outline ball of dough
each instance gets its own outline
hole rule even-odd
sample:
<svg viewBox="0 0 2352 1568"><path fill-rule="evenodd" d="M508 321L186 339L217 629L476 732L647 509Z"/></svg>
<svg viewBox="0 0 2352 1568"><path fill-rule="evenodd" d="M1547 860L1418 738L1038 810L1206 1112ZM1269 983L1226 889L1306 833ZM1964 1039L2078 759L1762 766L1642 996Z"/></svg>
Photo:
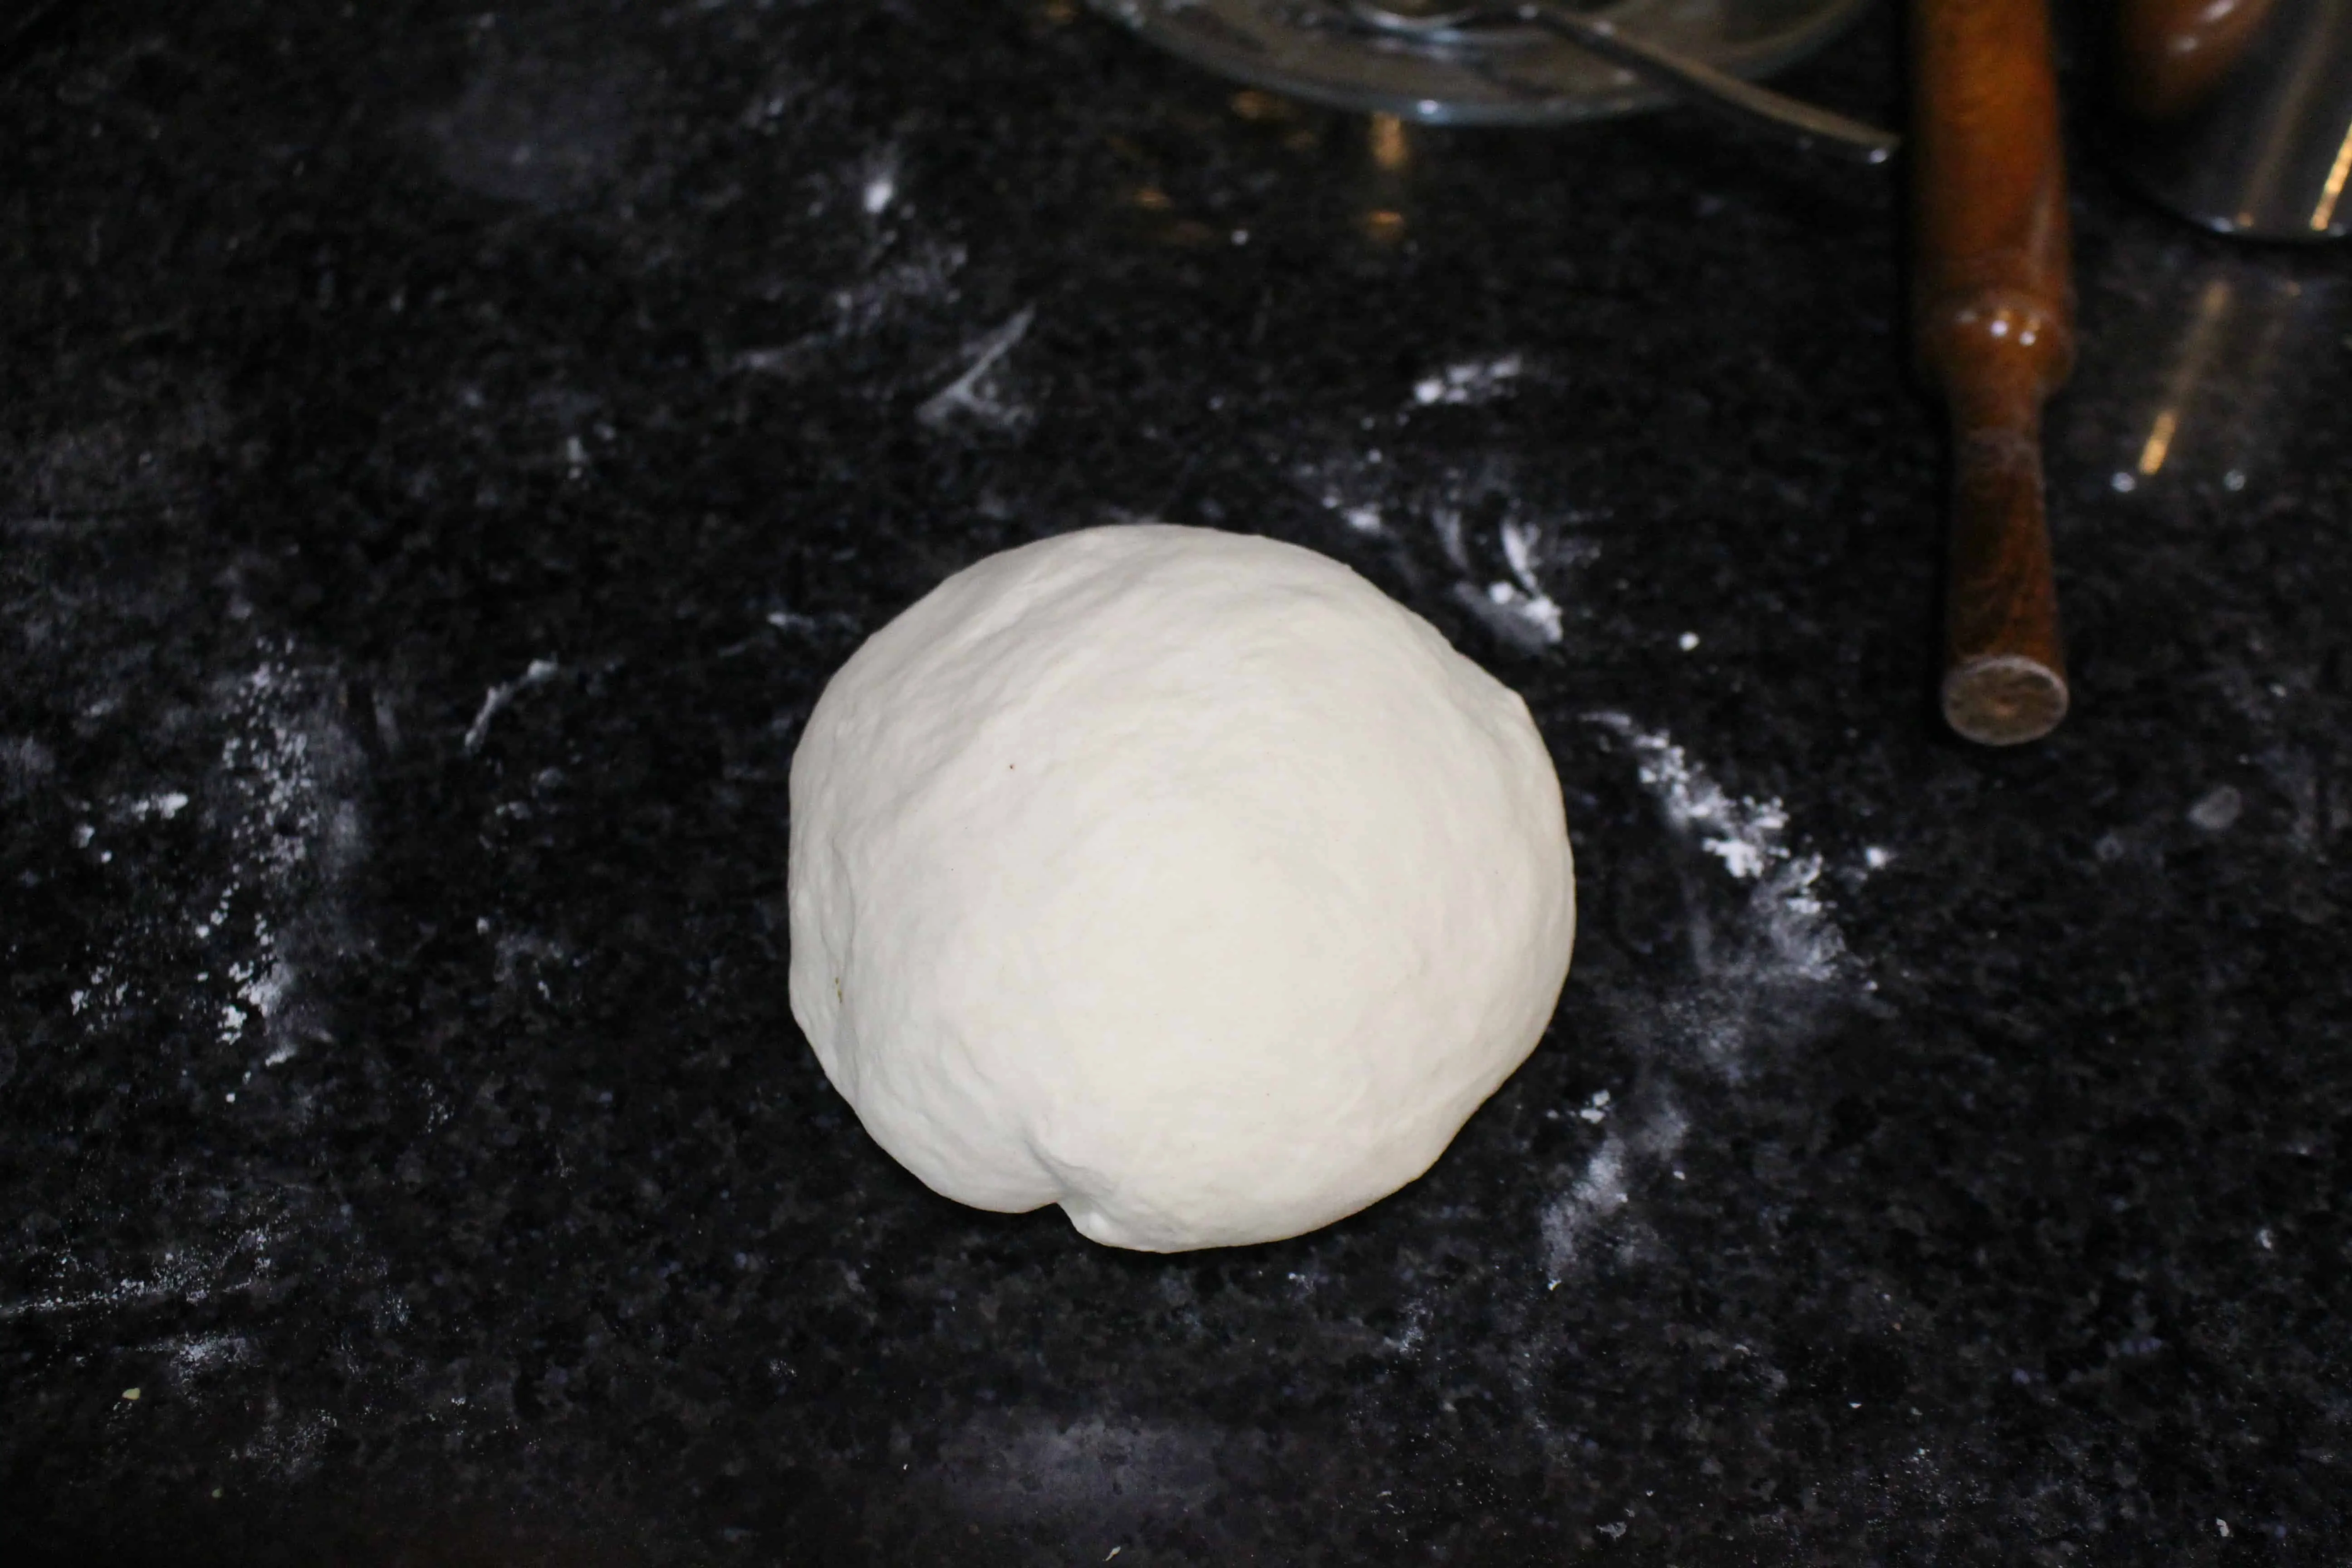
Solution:
<svg viewBox="0 0 2352 1568"><path fill-rule="evenodd" d="M1574 922L1572 867L1557 775L1524 703L1414 616L1337 562L1278 541L1192 528L1131 524L1071 533L998 554L956 574L868 640L829 683L808 722L791 772L791 1005L827 1074L880 1145L938 1193L984 1209L1018 1212L1057 1202L1088 1238L1165 1252L1283 1238L1347 1216L1422 1174L1544 1033L1568 970Z"/></svg>

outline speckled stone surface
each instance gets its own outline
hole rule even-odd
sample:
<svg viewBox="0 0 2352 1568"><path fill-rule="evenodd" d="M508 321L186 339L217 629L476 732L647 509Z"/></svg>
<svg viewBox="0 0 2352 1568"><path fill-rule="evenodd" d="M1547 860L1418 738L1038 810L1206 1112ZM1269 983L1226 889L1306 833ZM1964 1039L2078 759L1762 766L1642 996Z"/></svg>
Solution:
<svg viewBox="0 0 2352 1568"><path fill-rule="evenodd" d="M2352 1056L2344 857L2352 815L2352 555L2342 253L2233 250L2165 222L2076 160L2084 355L2049 440L2079 710L2049 744L1996 756L1945 738L1930 711L1941 472L1937 417L1906 377L1894 177L1746 143L1685 112L1549 134L1388 132L1212 82L1062 0L611 0L522 7L93 0L54 8L0 59L0 1531L17 1563L2338 1563L2352 1531ZM936 1199L879 1153L821 1078L784 1005L785 778L798 724L855 642L961 563L1042 533L1133 516L1266 531L1352 563L1528 696L1568 787L1586 921L1554 1034L1424 1180L1355 1219L1283 1245L1164 1258L1095 1248L1054 1213L995 1217ZM1895 37L1883 14L1787 79L1850 110L1897 113Z"/></svg>

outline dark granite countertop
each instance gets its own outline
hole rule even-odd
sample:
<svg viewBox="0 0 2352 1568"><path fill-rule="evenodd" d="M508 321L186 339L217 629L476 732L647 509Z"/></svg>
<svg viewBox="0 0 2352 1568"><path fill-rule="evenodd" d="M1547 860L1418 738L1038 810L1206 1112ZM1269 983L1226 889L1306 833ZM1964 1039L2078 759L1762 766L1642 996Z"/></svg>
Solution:
<svg viewBox="0 0 2352 1568"><path fill-rule="evenodd" d="M2051 427L2052 489L2079 709L2048 744L1997 755L1947 738L1929 708L1942 478L1938 423L1905 369L1895 178L1738 141L1685 111L1550 133L1395 132L1221 86L1061 0L612 0L499 8L287 0L88 0L53 9L0 59L0 1530L16 1563L2338 1563L2352 1510L2352 999L2344 858L2352 820L2352 384L2340 253L2236 249L2169 223L2075 160L2084 356ZM798 724L855 642L958 565L1039 534L1128 517L1265 531L1354 563L1528 695L1561 767L1580 862L1584 930L1553 1036L1424 1180L1348 1223L1278 1246L1160 1258L1087 1245L1055 1212L995 1217L934 1198L877 1151L822 1079L785 1006L785 778ZM1884 12L1786 79L1852 111L1898 113L1894 26Z"/></svg>

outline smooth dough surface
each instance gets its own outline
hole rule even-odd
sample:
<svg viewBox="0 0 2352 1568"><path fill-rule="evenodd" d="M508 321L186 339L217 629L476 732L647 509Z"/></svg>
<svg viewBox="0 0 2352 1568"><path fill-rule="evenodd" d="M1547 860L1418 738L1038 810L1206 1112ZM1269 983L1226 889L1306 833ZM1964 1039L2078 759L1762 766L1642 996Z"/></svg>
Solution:
<svg viewBox="0 0 2352 1568"><path fill-rule="evenodd" d="M823 692L792 764L790 877L792 1007L831 1079L879 1144L938 1193L984 1209L1018 1212L1057 1202L1087 1237L1160 1252L1280 1239L1371 1205L1423 1173L1544 1034L1566 975L1575 924L1572 868L1559 780L1524 703L1416 616L1338 562L1264 538L1165 525L1121 525L1066 534L998 554L956 574L865 643Z"/></svg>

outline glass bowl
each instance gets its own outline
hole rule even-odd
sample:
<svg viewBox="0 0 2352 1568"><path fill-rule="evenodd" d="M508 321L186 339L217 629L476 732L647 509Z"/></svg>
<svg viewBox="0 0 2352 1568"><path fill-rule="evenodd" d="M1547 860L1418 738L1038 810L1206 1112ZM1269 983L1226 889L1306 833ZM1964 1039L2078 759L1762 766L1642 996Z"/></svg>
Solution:
<svg viewBox="0 0 2352 1568"><path fill-rule="evenodd" d="M1622 114L1667 103L1669 95L1606 61L1537 28L1486 26L1423 38L1379 32L1352 23L1343 0L1088 0L1095 8L1162 47L1213 72L1262 89L1341 109L1386 113L1427 123L1544 125ZM1737 76L1759 78L1812 52L1853 21L1871 0L1619 0L1619 4L1574 5L1626 33Z"/></svg>

